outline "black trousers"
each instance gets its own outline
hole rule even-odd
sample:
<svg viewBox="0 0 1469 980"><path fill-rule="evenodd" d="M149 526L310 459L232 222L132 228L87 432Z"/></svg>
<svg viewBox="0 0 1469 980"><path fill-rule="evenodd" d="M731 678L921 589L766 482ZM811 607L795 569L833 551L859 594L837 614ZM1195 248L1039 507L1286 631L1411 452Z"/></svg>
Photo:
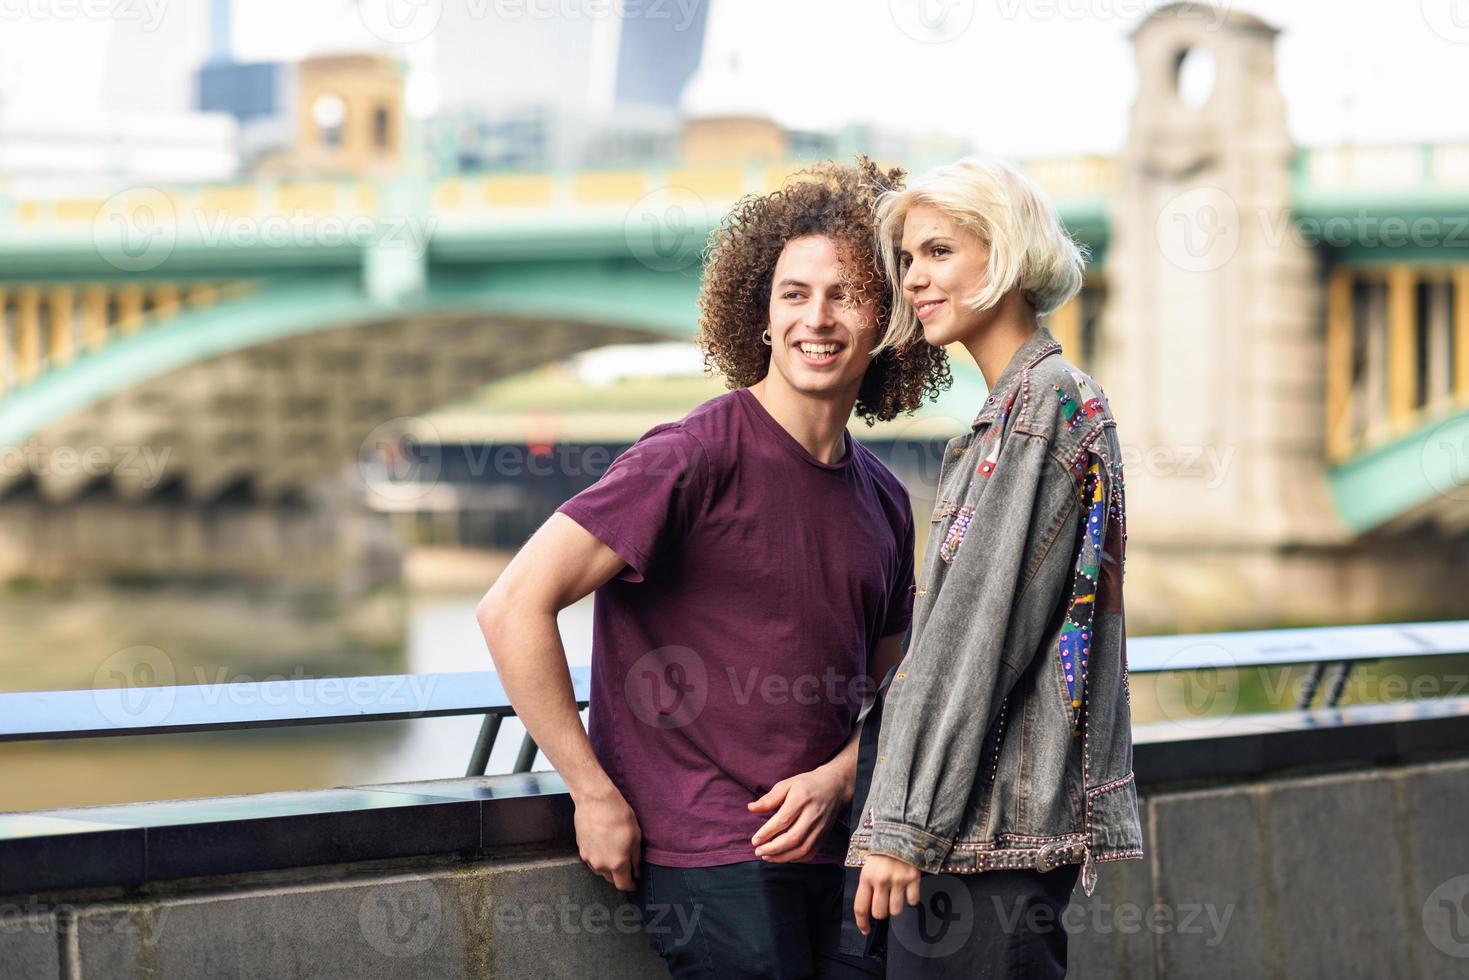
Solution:
<svg viewBox="0 0 1469 980"><path fill-rule="evenodd" d="M843 907L843 869L837 865L772 863L753 861L705 868L679 868L643 863L636 895L649 945L663 958L675 980L725 980L729 978L840 978L880 978L885 974L881 958L844 953L839 949L841 921L851 910Z"/></svg>
<svg viewBox="0 0 1469 980"><path fill-rule="evenodd" d="M968 980L1063 980L1067 970L1067 937L1062 918L1081 869L1079 865L1066 865L1044 873L1034 870L1001 870L959 875L922 875L921 904L888 921L887 978L964 978Z"/></svg>

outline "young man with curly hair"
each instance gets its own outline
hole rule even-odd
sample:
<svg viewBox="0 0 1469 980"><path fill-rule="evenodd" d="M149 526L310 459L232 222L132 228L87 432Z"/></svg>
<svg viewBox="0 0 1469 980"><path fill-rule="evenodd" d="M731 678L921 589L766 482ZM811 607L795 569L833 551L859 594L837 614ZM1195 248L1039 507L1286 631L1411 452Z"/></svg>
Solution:
<svg viewBox="0 0 1469 980"><path fill-rule="evenodd" d="M846 811L853 796L860 714L879 677L899 658L912 603L914 527L906 489L846 428L854 410L869 423L912 411L949 382L943 351L920 342L871 354L886 330L891 298L875 249L874 202L903 177L862 160L858 166L818 166L774 193L741 201L712 235L701 295L701 343L708 362L734 389L651 431L615 461L597 484L570 500L530 539L482 601L477 615L507 693L528 730L569 787L580 855L593 872L636 897L650 943L677 977L881 976L881 961L839 953ZM588 731L580 723L556 623L557 612L596 590Z"/></svg>

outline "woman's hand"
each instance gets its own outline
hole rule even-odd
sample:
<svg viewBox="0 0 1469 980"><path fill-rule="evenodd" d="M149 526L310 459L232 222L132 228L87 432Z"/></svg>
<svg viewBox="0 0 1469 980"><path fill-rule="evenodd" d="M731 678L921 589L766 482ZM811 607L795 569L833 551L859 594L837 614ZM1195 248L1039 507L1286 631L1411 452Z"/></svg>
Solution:
<svg viewBox="0 0 1469 980"><path fill-rule="evenodd" d="M870 934L872 918L880 920L900 915L906 905L917 906L920 901L920 870L914 866L885 855L869 854L862 867L854 905L856 924L863 935Z"/></svg>
<svg viewBox="0 0 1469 980"><path fill-rule="evenodd" d="M803 862L809 860L835 816L838 808L850 800L851 783L832 767L823 767L779 781L763 796L747 805L752 812L774 813L752 838L756 855L764 860L779 863Z"/></svg>

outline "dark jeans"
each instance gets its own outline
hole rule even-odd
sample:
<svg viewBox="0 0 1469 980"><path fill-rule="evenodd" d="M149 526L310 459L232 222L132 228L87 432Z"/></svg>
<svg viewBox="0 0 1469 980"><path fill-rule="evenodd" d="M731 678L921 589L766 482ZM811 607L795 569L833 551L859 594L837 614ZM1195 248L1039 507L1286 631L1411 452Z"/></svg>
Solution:
<svg viewBox="0 0 1469 980"><path fill-rule="evenodd" d="M1080 865L1066 865L1044 873L1034 870L1001 870L959 875L922 875L921 904L888 921L887 978L956 978L994 980L1063 980L1067 969L1067 936L1061 920L1080 871Z"/></svg>
<svg viewBox="0 0 1469 980"><path fill-rule="evenodd" d="M679 868L643 863L636 894L649 944L664 959L673 978L781 978L871 978L884 976L882 959L845 954L838 950L843 890L843 869L836 865L776 863L755 861L703 868Z"/></svg>

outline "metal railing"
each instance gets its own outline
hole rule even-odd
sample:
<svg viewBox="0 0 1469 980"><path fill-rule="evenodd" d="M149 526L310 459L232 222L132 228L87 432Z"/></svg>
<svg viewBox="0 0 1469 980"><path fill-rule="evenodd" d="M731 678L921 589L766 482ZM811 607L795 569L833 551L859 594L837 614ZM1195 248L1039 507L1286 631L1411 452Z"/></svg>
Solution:
<svg viewBox="0 0 1469 980"><path fill-rule="evenodd" d="M1308 665L1310 669L1296 704L1297 709L1310 708L1329 669L1323 707L1337 707L1354 667L1375 661L1469 653L1469 621L1432 622L1231 632L1138 638L1127 641L1130 673L1156 673L1214 668L1272 668Z"/></svg>
<svg viewBox="0 0 1469 980"><path fill-rule="evenodd" d="M340 677L213 685L108 688L104 689L0 693L0 742L9 742L225 731L470 715L484 715L465 776L484 775L504 718L516 714L495 672L478 672ZM1336 707L1352 669L1364 663L1401 658L1469 654L1469 621L1438 622L1217 633L1134 638L1128 641L1129 672L1136 674L1225 669L1311 667L1296 708L1309 709L1326 677L1324 707ZM589 704L590 667L571 668L574 695L580 708ZM519 748L512 772L529 772L539 751L528 734Z"/></svg>
<svg viewBox="0 0 1469 980"><path fill-rule="evenodd" d="M0 694L0 742L8 742L230 731L471 715L485 716L465 775L483 775L504 718L516 714L495 671L320 678L211 685L142 686ZM573 690L580 708L589 704L590 668L571 668ZM535 761L536 746L526 735L512 772L528 772Z"/></svg>

